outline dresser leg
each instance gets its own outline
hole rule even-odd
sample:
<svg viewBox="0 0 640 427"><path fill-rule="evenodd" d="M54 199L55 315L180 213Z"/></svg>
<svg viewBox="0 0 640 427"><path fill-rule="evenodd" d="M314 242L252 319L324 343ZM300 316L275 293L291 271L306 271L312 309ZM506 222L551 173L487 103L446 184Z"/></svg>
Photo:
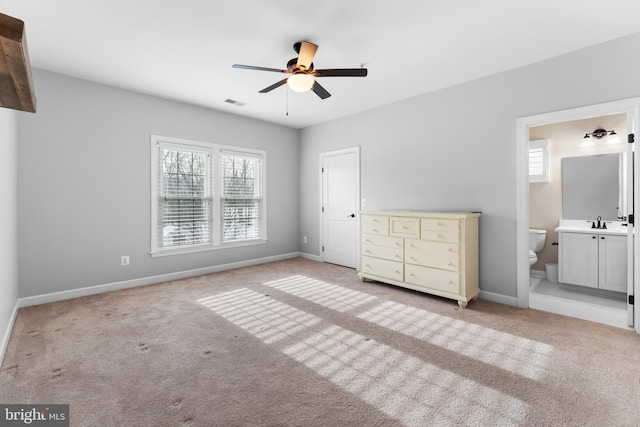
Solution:
<svg viewBox="0 0 640 427"><path fill-rule="evenodd" d="M463 309L467 307L468 303L469 302L463 301L458 301L459 306Z"/></svg>
<svg viewBox="0 0 640 427"><path fill-rule="evenodd" d="M360 277L360 280L363 284L366 280L366 278L364 277Z"/></svg>

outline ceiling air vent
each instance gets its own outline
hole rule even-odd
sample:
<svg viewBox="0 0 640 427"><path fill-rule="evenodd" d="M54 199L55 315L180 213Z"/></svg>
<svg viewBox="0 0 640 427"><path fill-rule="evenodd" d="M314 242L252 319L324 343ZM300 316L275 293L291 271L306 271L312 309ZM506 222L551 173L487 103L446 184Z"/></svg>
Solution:
<svg viewBox="0 0 640 427"><path fill-rule="evenodd" d="M226 99L225 102L231 104L241 107L246 105L246 103L239 101L231 99Z"/></svg>

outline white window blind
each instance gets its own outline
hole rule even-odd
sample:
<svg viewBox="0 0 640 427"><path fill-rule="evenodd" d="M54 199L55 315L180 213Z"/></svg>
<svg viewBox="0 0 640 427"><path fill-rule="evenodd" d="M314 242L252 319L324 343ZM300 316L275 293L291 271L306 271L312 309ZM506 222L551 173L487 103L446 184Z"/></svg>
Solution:
<svg viewBox="0 0 640 427"><path fill-rule="evenodd" d="M260 238L262 225L263 209L261 174L261 158L230 152L221 152L222 191L221 201L222 217L222 241L230 241Z"/></svg>
<svg viewBox="0 0 640 427"><path fill-rule="evenodd" d="M536 141L530 141L529 148L529 182L549 182L550 178L549 171L549 140L538 140Z"/></svg>
<svg viewBox="0 0 640 427"><path fill-rule="evenodd" d="M187 147L178 149L170 146L159 145L158 198L158 218L157 225L158 240L163 248L211 243L211 193L210 189L211 175L211 157L209 153L196 151Z"/></svg>

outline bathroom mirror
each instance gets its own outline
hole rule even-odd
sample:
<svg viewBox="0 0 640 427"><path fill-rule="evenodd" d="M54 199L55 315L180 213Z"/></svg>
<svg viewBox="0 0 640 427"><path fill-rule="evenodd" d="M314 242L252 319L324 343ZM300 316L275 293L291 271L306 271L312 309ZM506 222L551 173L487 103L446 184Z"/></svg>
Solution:
<svg viewBox="0 0 640 427"><path fill-rule="evenodd" d="M564 219L585 220L593 220L599 216L608 221L617 221L619 216L626 215L626 153L611 153L576 157L566 157L561 159L562 177L562 206Z"/></svg>

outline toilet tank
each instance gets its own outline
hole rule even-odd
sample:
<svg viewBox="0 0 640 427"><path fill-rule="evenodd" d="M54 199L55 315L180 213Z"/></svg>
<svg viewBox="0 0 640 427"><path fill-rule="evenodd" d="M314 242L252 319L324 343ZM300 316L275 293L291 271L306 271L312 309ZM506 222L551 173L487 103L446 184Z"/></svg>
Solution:
<svg viewBox="0 0 640 427"><path fill-rule="evenodd" d="M541 251L544 247L546 238L547 230L537 229L529 229L529 249L537 253Z"/></svg>

